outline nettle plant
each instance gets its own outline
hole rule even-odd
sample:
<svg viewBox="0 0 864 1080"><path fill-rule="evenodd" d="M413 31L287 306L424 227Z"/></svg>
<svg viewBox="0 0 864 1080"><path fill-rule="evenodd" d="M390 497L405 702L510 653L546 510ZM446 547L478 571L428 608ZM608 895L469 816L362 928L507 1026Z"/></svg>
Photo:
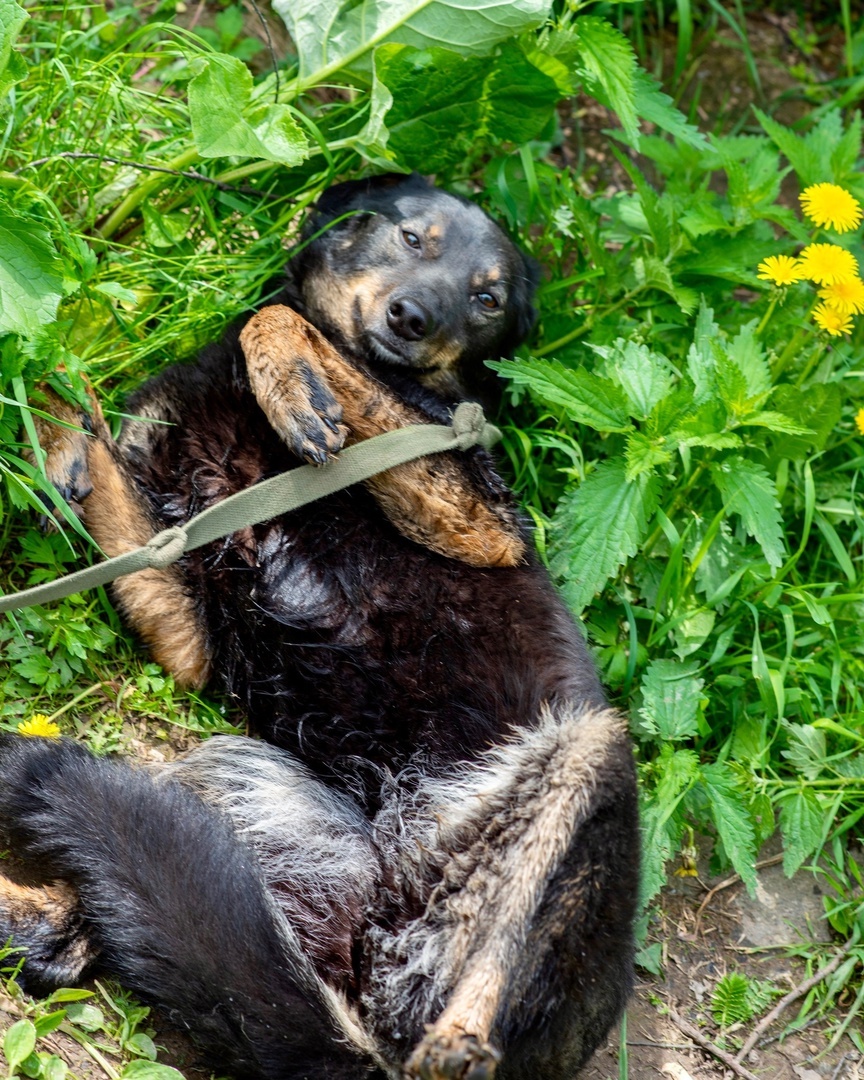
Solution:
<svg viewBox="0 0 864 1080"><path fill-rule="evenodd" d="M653 160L663 188L659 191L624 157L635 191L587 200L538 171L537 191L557 225L537 245L575 287L578 308L567 312L553 280L543 293L544 339L532 360L500 363L518 404L527 392L534 405L526 425L507 431L516 477L540 527L542 549L572 609L581 614L608 681L629 708L644 782L645 901L663 885L665 864L694 824L715 834L717 862L730 863L752 889L756 851L780 822L788 874L819 853L830 835L849 832L864 806L860 610L861 532L856 490L862 448L852 421L861 392L857 363L862 336L849 317L858 295L859 212L861 125L857 115L845 129L835 109L802 138L759 115L768 136L713 138L702 152L680 141L643 139L641 150ZM848 230L836 244L820 244L780 196L783 179L794 169L811 219ZM756 273L757 266L795 271L769 289ZM561 224L570 225L573 245L561 240Z"/></svg>

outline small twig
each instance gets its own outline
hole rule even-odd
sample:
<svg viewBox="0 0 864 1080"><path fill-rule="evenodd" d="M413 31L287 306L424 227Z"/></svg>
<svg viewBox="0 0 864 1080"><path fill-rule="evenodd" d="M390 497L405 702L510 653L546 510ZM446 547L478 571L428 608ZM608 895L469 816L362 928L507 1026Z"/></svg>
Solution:
<svg viewBox="0 0 864 1080"><path fill-rule="evenodd" d="M724 1064L743 1080L758 1080L758 1078L733 1057L719 1047L704 1035L693 1024L681 1017L673 1009L669 1008L667 1014L685 1035L699 1045L703 1049Z"/></svg>
<svg viewBox="0 0 864 1080"><path fill-rule="evenodd" d="M141 163L128 159L119 158L103 154L67 151L58 153L28 162L11 172L16 176L27 168L36 167L59 159L78 160L97 160L111 164L121 165L143 171L165 174L211 184L224 191L266 197L273 197L254 188L233 186L193 170L179 170Z"/></svg>
<svg viewBox="0 0 864 1080"><path fill-rule="evenodd" d="M674 1050L692 1050L691 1044L664 1042L660 1041L642 1040L640 1041L628 1040L627 1045L633 1047L647 1047Z"/></svg>
<svg viewBox="0 0 864 1080"><path fill-rule="evenodd" d="M839 1080L840 1073L845 1063L856 1051L849 1051L842 1056L831 1076L831 1080Z"/></svg>
<svg viewBox="0 0 864 1080"><path fill-rule="evenodd" d="M797 986L781 999L778 1003L756 1026L736 1057L738 1061L743 1060L754 1047L760 1038L771 1025L783 1012L787 1007L806 993L838 968L847 955L859 942L859 938L855 937L849 939L831 961L817 971L814 975Z"/></svg>
<svg viewBox="0 0 864 1080"><path fill-rule="evenodd" d="M734 874L710 889L697 910L695 918L695 932L698 932L701 917L707 906L717 893L741 881L740 875ZM782 862L784 856L780 854L761 861L755 864L755 870L760 870Z"/></svg>
<svg viewBox="0 0 864 1080"><path fill-rule="evenodd" d="M269 26L256 0L248 0L258 17L265 35L268 49L270 54L273 70L275 86L274 95L274 100L278 105L280 90L280 84L277 59L270 31Z"/></svg>

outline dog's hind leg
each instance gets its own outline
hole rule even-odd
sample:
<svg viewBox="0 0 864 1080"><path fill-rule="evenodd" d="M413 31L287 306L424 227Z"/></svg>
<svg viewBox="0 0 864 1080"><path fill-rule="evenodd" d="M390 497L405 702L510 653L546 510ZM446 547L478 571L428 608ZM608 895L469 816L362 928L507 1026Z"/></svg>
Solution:
<svg viewBox="0 0 864 1080"><path fill-rule="evenodd" d="M631 984L633 907L638 878L638 840L634 773L628 741L620 718L610 711L585 711L561 706L544 712L535 728L525 731L452 779L423 779L412 789L404 785L376 821L380 844L391 852L404 895L426 905L394 932L385 925L369 934L370 991L367 1006L378 1034L395 1049L402 1045L407 1076L428 1080L488 1080L496 1071L500 1080L569 1080L600 1042L623 1008Z"/></svg>
<svg viewBox="0 0 864 1080"><path fill-rule="evenodd" d="M311 460L321 462L341 447L343 439L349 445L397 428L429 421L420 413L405 405L390 391L340 355L320 332L288 306L275 305L261 309L246 325L240 335L252 391L270 423L287 444ZM455 455L446 454L407 463L367 480L367 485L391 521L403 535L439 553L476 566L513 566L520 562L526 550L512 505L493 499L493 491L479 489Z"/></svg>
<svg viewBox="0 0 864 1080"><path fill-rule="evenodd" d="M93 539L108 557L124 554L147 543L160 529L125 465L122 452L113 441L94 396L91 415L51 394L47 405L53 415L73 428L38 418L37 433L46 457L45 470L49 479L80 516ZM116 601L131 625L149 647L155 659L184 685L201 686L208 680L209 662L206 638L192 598L186 590L180 573L175 566L160 570L148 569L117 579L112 588Z"/></svg>
<svg viewBox="0 0 864 1080"><path fill-rule="evenodd" d="M172 1020L186 1026L220 1068L236 1076L290 1080L352 1080L381 1075L363 1042L363 1030L342 1023L331 993L316 974L290 926L268 895L253 853L237 839L225 818L171 778L161 781L121 763L95 759L80 744L6 736L0 739L0 841L34 881L61 882L74 889L99 954L97 967L143 997L166 1007Z"/></svg>
<svg viewBox="0 0 864 1080"><path fill-rule="evenodd" d="M68 986L82 979L97 960L97 951L82 918L77 895L73 889L61 883L32 886L23 885L0 875L0 943L12 938L16 946L26 951L26 976L23 980L26 991L36 994L46 992L58 986Z"/></svg>

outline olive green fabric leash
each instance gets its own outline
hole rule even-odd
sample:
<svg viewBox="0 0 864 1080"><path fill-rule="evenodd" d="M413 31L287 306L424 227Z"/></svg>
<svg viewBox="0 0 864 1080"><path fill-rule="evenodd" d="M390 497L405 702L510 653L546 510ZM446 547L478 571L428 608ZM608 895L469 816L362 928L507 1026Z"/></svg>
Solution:
<svg viewBox="0 0 864 1080"><path fill-rule="evenodd" d="M108 583L121 576L149 568L163 569L180 559L183 554L244 527L254 525L303 506L397 466L427 455L479 446L490 447L501 437L497 428L486 422L481 405L468 401L456 406L451 426L421 424L387 432L343 450L335 460L322 466L305 465L261 482L211 506L181 526L170 527L156 534L146 545L58 579L14 594L0 597L0 613L49 602Z"/></svg>

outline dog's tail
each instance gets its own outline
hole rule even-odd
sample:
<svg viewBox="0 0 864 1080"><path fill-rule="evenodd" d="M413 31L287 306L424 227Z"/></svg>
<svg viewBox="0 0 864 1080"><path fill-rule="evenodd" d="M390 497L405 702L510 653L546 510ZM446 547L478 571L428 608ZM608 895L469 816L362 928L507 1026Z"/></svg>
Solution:
<svg viewBox="0 0 864 1080"><path fill-rule="evenodd" d="M410 797L394 796L376 820L379 845L399 851L385 860L400 867L394 891L405 899L406 918L397 929L374 928L369 1013L376 1018L377 1035L404 1058L431 1023L408 1068L420 1074L464 1036L506 1052L498 1077L570 1077L589 1056L619 1015L632 984L632 926L638 882L639 849L634 765L624 722L617 713L562 704L544 708L537 722L449 779L417 778ZM393 1016L401 1020L398 1031L388 1023Z"/></svg>

